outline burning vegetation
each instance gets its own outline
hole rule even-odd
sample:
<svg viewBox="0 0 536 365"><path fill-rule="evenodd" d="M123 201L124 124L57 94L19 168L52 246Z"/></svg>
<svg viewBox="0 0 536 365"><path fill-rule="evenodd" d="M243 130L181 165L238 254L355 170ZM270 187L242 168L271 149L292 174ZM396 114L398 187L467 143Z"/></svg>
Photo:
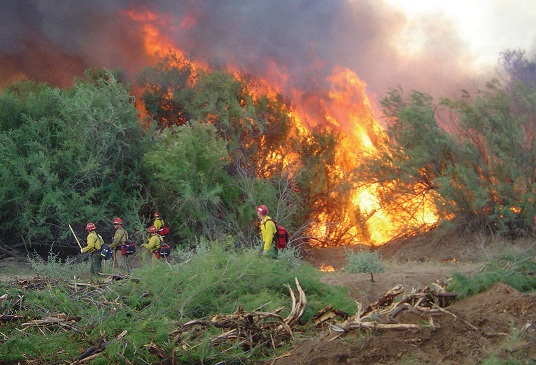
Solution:
<svg viewBox="0 0 536 365"><path fill-rule="evenodd" d="M323 164L308 174L310 206L304 217L308 224L305 234L313 245L327 246L332 245L360 244L380 245L400 235L429 229L435 225L437 218L432 201L427 194L406 194L403 203L386 206L381 202L379 182L359 181L358 172L362 159L379 157L378 149L385 141L384 130L375 117L377 113L367 95L366 84L351 70L337 67L327 81L329 87L326 91L311 93L296 89L290 91L290 102L282 98L283 89L280 82L291 76L275 68L270 74L277 75L278 79L256 79L229 66L220 71L186 58L183 51L169 42L166 37L155 34L156 29L148 24L159 17L146 11L142 14L133 11L127 14L142 24L147 54L163 56L164 60L155 67L144 70L141 84L145 89L142 99L151 117L159 121L161 127L184 124L192 118L199 118L215 125L225 123L220 119L227 118L231 128L247 130L238 143L246 148L260 143L260 153L266 157L254 161L242 162L239 156L231 156L236 168L253 168L257 177L271 179L277 171L283 169L286 182L292 189L304 189L295 183L309 159L321 160ZM222 116L220 112L212 112L215 100L197 101L202 114L194 115L184 110L185 100L179 95L208 87L222 87L226 81L237 99L237 115ZM246 110L263 104L270 106L263 115L270 131L255 131L255 122ZM272 135L280 139L282 134L286 143L278 143L270 139ZM301 150L294 147L298 143L309 146ZM171 75L178 75L185 81L173 80ZM165 84L159 75L170 75ZM147 105L155 100L159 101L154 105ZM232 109L231 104L222 108Z"/></svg>
<svg viewBox="0 0 536 365"><path fill-rule="evenodd" d="M273 208L275 218L294 230L294 240L320 246L363 244L377 246L399 237L405 237L429 230L445 221L461 221L465 228L512 234L526 232L534 214L533 124L534 106L528 101L534 90L533 60L526 60L522 52L505 52L501 65L506 75L504 82L492 81L480 89L465 90L458 100L434 100L432 96L416 91L408 93L401 88L393 89L378 102L370 96L367 83L351 68L320 55L313 43L296 45L302 56L307 52L308 64L279 62L286 56L272 50L265 54L251 42L243 23L238 23L234 39L242 53L222 57L205 37L233 31L200 5L189 4L174 10L159 3L140 7L117 7L97 9L101 20L120 17L122 24L111 30L124 37L125 51L119 61L100 48L99 65L124 66L126 74L133 75L144 67L129 92L136 94L136 106L146 132L154 119L167 149L148 154L143 162L151 167L142 172L149 182L142 189L156 206L169 206L167 215L185 235L182 239L190 239L200 231L202 236L213 237L225 226L226 233L244 235L241 240L249 243L254 235L245 222L251 219L238 204L253 206L262 198ZM218 169L230 176L237 190L222 198L222 186L228 188L229 180L214 173L210 191L196 190L187 169L171 177L155 161L164 156L167 161L191 158L190 166L206 168L187 153L178 154L177 136L183 134L176 127L189 126L197 122L206 123L215 129L194 130L224 148L226 153L218 154ZM57 56L76 64L68 69L79 75L90 58ZM74 82L75 87L87 82L99 85L98 74L86 70L86 80ZM44 223L54 231L64 215L60 213ZM108 199L89 197L86 201L100 205ZM346 5L331 5L338 15L344 13ZM323 14L314 4L300 10ZM118 71L104 80L124 80ZM203 24L208 33L200 34L198 24ZM105 209L110 214L120 208L110 206ZM231 227L226 223L230 218L238 222ZM308 77L298 77L301 67ZM106 43L92 38L92 45ZM373 40L358 39L368 46ZM92 25L84 23L81 27L88 30ZM210 172L198 171L197 178ZM160 194L158 189L170 189Z"/></svg>

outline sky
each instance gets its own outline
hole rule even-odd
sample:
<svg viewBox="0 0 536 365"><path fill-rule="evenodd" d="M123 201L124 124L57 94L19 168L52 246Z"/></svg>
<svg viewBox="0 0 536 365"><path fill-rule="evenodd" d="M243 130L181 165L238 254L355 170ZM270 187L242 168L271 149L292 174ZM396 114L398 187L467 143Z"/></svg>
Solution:
<svg viewBox="0 0 536 365"><path fill-rule="evenodd" d="M521 49L534 56L536 49L536 1L532 0L451 0L447 1L429 0L386 0L391 4L403 10L408 16L408 23L405 29L404 37L410 39L419 38L419 28L418 23L423 16L433 17L438 14L452 20L455 26L454 30L459 33L460 37L468 46L474 57L474 62L480 65L496 65L498 54L506 49Z"/></svg>

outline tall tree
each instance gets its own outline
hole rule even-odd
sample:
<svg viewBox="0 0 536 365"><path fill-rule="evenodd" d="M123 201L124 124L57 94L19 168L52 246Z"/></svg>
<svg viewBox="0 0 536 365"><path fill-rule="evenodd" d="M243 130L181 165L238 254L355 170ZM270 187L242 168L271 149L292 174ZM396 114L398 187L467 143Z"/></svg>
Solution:
<svg viewBox="0 0 536 365"><path fill-rule="evenodd" d="M0 102L13 112L3 114L0 125L12 127L1 132L0 161L0 172L2 179L0 186L0 220L4 239L23 236L28 244L41 244L50 245L50 241L62 241L71 236L67 224L82 228L88 220L108 225L114 215L121 215L136 223L140 199L137 186L139 181L139 161L143 154L143 132L139 125L136 112L126 85L117 82L111 73L107 73L107 79L89 80L78 80L72 88L63 90L44 86L35 87L31 84L16 84L0 93Z"/></svg>
<svg viewBox="0 0 536 365"><path fill-rule="evenodd" d="M172 222L173 235L182 242L196 243L195 238L202 236L214 239L226 232L220 223L221 220L230 218L219 216L223 206L231 207L236 201L234 192L225 169L230 162L226 150L226 142L218 135L215 127L205 123L191 122L181 126L169 128L155 134L151 149L145 154L144 163L146 175L153 201L165 215L168 222Z"/></svg>
<svg viewBox="0 0 536 365"><path fill-rule="evenodd" d="M420 207L419 198L424 202L433 199L438 216L446 220L453 220L472 229L485 229L494 232L511 234L529 226L536 209L534 198L535 187L534 118L536 107L536 89L532 79L533 62L524 62L510 54L504 60L503 66L509 76L505 85L494 79L482 88L471 92L463 90L461 98L455 100L444 99L437 103L428 95L415 91L405 96L401 89L393 89L381 102L385 116L389 122L384 143L381 147L381 157L373 156L364 159L360 171L363 180L381 187L381 198L383 206L403 207L401 218ZM446 115L449 119L449 132L439 123Z"/></svg>
<svg viewBox="0 0 536 365"><path fill-rule="evenodd" d="M195 81L195 76L197 71L192 63L180 54L176 52L171 52L155 66L148 67L141 72L137 79L137 83L144 89L141 99L148 114L151 119L157 122L158 127L161 128L184 124L190 120L191 116L185 108L185 100L189 100L191 93L191 89Z"/></svg>

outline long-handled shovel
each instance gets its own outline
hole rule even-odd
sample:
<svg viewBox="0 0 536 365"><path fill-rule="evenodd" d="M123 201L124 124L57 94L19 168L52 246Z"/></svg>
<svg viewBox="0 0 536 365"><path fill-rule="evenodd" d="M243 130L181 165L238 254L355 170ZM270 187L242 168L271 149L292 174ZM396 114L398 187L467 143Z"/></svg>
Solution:
<svg viewBox="0 0 536 365"><path fill-rule="evenodd" d="M75 233L70 224L69 223L69 227L73 235L81 250L82 250L82 247Z"/></svg>
<svg viewBox="0 0 536 365"><path fill-rule="evenodd" d="M69 227L76 241L80 248L81 251L82 249L82 247L78 238L77 237L77 236L72 228L70 224L69 223ZM86 255L84 258L84 262L87 257Z"/></svg>
<svg viewBox="0 0 536 365"><path fill-rule="evenodd" d="M82 249L82 247L75 233L70 224L69 223L69 227L76 241L80 248L81 251ZM76 274L74 277L75 281L75 286L76 284Z"/></svg>

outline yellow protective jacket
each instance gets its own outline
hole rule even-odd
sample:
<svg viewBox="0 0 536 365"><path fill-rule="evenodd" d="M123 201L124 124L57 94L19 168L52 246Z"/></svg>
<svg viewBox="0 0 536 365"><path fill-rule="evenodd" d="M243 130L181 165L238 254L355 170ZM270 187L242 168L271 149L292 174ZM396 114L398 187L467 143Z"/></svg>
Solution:
<svg viewBox="0 0 536 365"><path fill-rule="evenodd" d="M116 231L114 235L112 243L111 242L110 246L112 249L116 250L120 247L119 246L123 245L128 238L128 234L124 228L123 227L119 227Z"/></svg>
<svg viewBox="0 0 536 365"><path fill-rule="evenodd" d="M92 231L88 234L87 239L87 246L82 249L82 252L86 253L90 253L92 254L100 250L103 243L104 242L100 234L99 236L95 231Z"/></svg>
<svg viewBox="0 0 536 365"><path fill-rule="evenodd" d="M165 225L165 224L164 220L160 218L156 218L153 223L153 225L156 229L157 231Z"/></svg>
<svg viewBox="0 0 536 365"><path fill-rule="evenodd" d="M143 246L151 252L152 252L157 249L159 249L162 242L163 242L163 238L159 235L157 233L153 233L150 237L147 243L143 244Z"/></svg>
<svg viewBox="0 0 536 365"><path fill-rule="evenodd" d="M263 220L260 223L261 232L261 236L263 243L263 251L267 251L272 247L274 235L275 235L277 230L275 224L272 219L268 216L265 216Z"/></svg>

